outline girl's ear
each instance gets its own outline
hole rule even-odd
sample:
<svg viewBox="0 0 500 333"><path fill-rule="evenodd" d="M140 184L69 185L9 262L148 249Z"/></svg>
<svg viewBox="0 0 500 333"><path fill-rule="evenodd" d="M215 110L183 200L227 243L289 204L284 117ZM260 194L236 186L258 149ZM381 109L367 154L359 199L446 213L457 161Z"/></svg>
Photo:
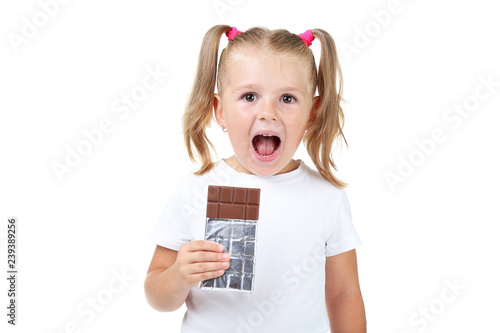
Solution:
<svg viewBox="0 0 500 333"><path fill-rule="evenodd" d="M309 123L312 123L314 119L316 116L318 108L319 108L320 98L319 96L315 96L313 99L312 107L310 111L309 119Z"/></svg>
<svg viewBox="0 0 500 333"><path fill-rule="evenodd" d="M224 119L222 105L221 97L219 94L215 93L213 96L213 101L214 115L217 122L220 127L225 127L224 123Z"/></svg>

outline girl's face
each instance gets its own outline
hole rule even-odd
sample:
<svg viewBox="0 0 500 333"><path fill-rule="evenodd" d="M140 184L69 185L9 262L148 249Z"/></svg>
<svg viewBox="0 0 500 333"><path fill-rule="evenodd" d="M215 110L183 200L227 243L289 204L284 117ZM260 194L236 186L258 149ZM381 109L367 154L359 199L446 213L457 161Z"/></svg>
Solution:
<svg viewBox="0 0 500 333"><path fill-rule="evenodd" d="M299 58L246 48L238 51L226 59L224 75L221 79L221 94L215 94L214 101L215 115L219 126L226 127L235 155L228 159L227 163L237 171L262 176L268 176L288 172L296 168L298 164L292 159L314 114L313 104L313 87L308 66Z"/></svg>

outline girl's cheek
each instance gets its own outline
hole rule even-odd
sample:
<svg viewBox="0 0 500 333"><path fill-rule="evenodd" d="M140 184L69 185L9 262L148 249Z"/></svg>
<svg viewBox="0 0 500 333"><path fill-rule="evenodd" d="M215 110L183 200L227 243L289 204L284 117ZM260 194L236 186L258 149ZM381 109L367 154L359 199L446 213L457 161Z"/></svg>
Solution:
<svg viewBox="0 0 500 333"><path fill-rule="evenodd" d="M255 111L250 108L241 108L235 113L236 115L237 121L248 121L252 120L255 116Z"/></svg>

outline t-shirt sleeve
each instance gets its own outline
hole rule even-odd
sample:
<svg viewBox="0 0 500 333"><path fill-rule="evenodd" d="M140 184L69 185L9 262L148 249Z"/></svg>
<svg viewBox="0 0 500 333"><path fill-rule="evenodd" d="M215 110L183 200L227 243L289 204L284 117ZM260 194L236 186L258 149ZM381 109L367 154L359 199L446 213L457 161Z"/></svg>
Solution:
<svg viewBox="0 0 500 333"><path fill-rule="evenodd" d="M326 256L333 256L353 249L360 246L362 244L358 235L353 225L351 211L348 199L346 193L342 190L340 201L336 215L333 229L326 243Z"/></svg>
<svg viewBox="0 0 500 333"><path fill-rule="evenodd" d="M163 247L178 251L182 245L191 241L190 239L189 224L186 218L185 206L185 193L186 195L184 179L173 192L170 198L167 202L162 212L149 237L149 240Z"/></svg>

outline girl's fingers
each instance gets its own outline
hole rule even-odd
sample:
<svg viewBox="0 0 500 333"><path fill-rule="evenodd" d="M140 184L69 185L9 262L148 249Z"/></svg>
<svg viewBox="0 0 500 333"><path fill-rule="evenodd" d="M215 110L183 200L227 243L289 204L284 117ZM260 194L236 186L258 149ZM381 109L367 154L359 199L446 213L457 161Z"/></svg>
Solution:
<svg viewBox="0 0 500 333"><path fill-rule="evenodd" d="M206 273L223 270L221 271L223 271L229 267L229 262L227 261L223 261L225 262L206 262L194 263L190 265L189 266L190 275L193 275Z"/></svg>
<svg viewBox="0 0 500 333"><path fill-rule="evenodd" d="M224 270L217 270L213 271L195 274L192 276L194 280L198 281L202 282L201 281L209 279L218 277L223 275L224 274Z"/></svg>
<svg viewBox="0 0 500 333"><path fill-rule="evenodd" d="M190 259L190 263L195 263L214 262L229 261L230 259L230 254L226 253L217 253L211 252L199 251L191 254Z"/></svg>
<svg viewBox="0 0 500 333"><path fill-rule="evenodd" d="M206 241L195 241L190 243L186 244L182 255L186 260L185 262L189 264L194 263L214 262L225 261L230 261L230 254L222 252L224 251L224 247L214 242Z"/></svg>
<svg viewBox="0 0 500 333"><path fill-rule="evenodd" d="M207 251L212 252L216 252L220 253L224 251L224 247L221 245L213 242L201 240L197 241L195 241L185 244L187 252Z"/></svg>
<svg viewBox="0 0 500 333"><path fill-rule="evenodd" d="M202 241L194 241L183 245L179 250L177 260L181 275L190 283L194 283L223 275L225 270L229 267L231 255L223 252L224 250L223 246L213 242L200 240Z"/></svg>

